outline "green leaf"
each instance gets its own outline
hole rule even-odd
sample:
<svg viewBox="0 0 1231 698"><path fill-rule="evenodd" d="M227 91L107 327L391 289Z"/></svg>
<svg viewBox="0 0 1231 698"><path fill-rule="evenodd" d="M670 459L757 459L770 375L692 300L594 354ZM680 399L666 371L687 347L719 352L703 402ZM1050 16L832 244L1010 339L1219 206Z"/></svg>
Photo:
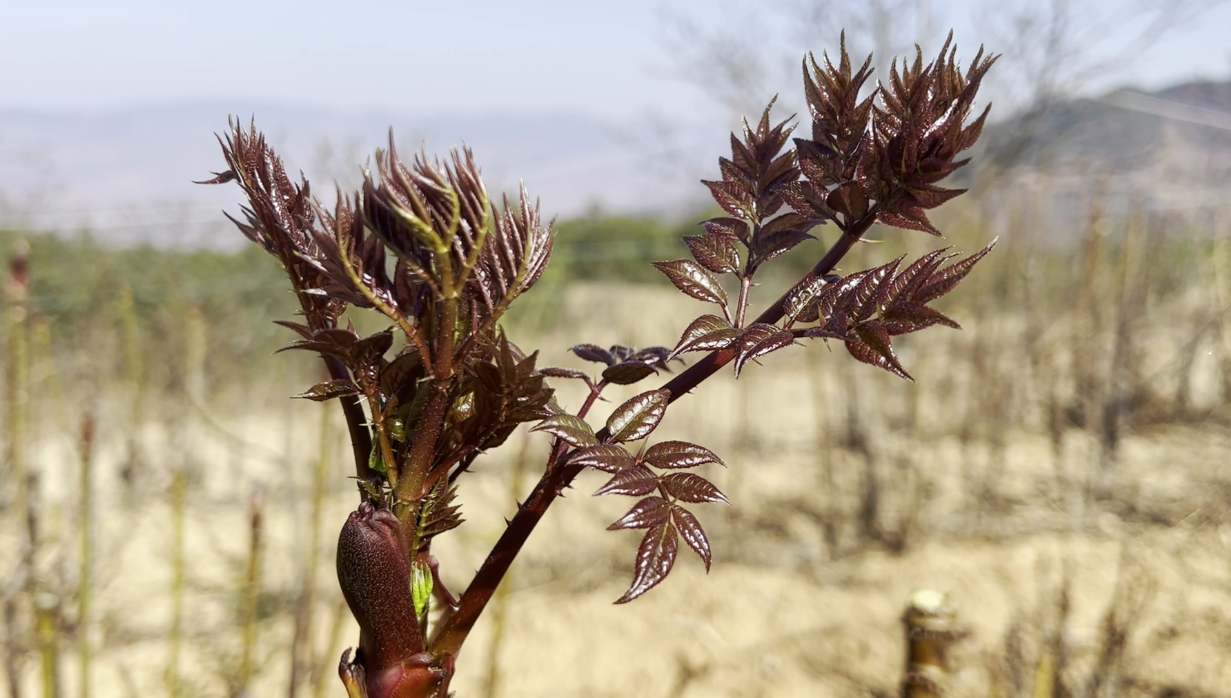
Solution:
<svg viewBox="0 0 1231 698"><path fill-rule="evenodd" d="M533 431L542 431L553 435L578 448L597 445L598 440L590 426L584 420L572 415L563 414L554 416L544 420L530 430Z"/></svg>
<svg viewBox="0 0 1231 698"><path fill-rule="evenodd" d="M421 617L426 613L430 599L434 589L434 582L430 567L425 561L415 560L412 564L411 592L416 616Z"/></svg>
<svg viewBox="0 0 1231 698"><path fill-rule="evenodd" d="M612 443L635 441L646 437L654 430L664 416L668 404L670 393L664 389L646 392L633 397L617 408L608 419L606 426L610 436L608 441Z"/></svg>

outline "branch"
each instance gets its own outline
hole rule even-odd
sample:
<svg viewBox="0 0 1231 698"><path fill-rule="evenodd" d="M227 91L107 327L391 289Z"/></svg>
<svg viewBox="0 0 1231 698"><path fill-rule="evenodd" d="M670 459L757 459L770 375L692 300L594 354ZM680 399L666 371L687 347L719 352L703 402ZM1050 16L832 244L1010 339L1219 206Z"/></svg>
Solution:
<svg viewBox="0 0 1231 698"><path fill-rule="evenodd" d="M353 396L339 398L346 421L351 441L357 477L363 480L369 480L376 473L368 466L372 447L371 435L365 427L367 421L357 396ZM338 358L321 355L332 380L350 380L351 376Z"/></svg>
<svg viewBox="0 0 1231 698"><path fill-rule="evenodd" d="M438 630L431 642L429 651L436 657L446 653L456 655L523 546L551 504L584 468L565 464L566 449L554 450L544 474L532 492L519 509L460 599L458 609ZM853 222L816 265L795 286L801 286L832 271L841 260L862 237L875 221L877 211L875 207L863 217ZM670 391L669 402L673 402L711 376L735 358L734 349L715 350L669 382L664 388ZM783 317L785 303L792 291L788 291L761 314L755 322L775 323ZM600 442L610 435L604 428L598 434Z"/></svg>

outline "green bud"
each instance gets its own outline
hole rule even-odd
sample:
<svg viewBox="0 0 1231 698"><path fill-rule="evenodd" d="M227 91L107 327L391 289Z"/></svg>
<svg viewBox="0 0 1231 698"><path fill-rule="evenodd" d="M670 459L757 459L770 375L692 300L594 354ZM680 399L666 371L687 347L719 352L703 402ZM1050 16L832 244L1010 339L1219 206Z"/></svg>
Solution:
<svg viewBox="0 0 1231 698"><path fill-rule="evenodd" d="M412 598L416 614L421 617L426 613L429 601L434 588L433 576L429 565L423 561L417 560L412 563L411 586Z"/></svg>

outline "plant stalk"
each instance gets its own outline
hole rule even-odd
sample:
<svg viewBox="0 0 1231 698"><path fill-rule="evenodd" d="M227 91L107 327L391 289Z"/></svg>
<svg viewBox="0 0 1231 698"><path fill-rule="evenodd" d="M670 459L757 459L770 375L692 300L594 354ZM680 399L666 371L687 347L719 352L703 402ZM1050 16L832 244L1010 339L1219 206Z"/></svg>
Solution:
<svg viewBox="0 0 1231 698"><path fill-rule="evenodd" d="M446 653L456 655L519 552L551 504L581 471L582 467L564 463L565 448L557 448L553 452L544 475L513 518L459 600L459 608L438 630L430 645L430 651L436 657ZM754 322L773 324L783 317L786 300L794 290L830 273L875 222L876 208L850 225L822 258L799 282L764 311ZM735 358L735 349L715 350L667 383L663 388L670 392L668 403L673 402L707 379ZM609 435L604 428L598 435L601 442Z"/></svg>

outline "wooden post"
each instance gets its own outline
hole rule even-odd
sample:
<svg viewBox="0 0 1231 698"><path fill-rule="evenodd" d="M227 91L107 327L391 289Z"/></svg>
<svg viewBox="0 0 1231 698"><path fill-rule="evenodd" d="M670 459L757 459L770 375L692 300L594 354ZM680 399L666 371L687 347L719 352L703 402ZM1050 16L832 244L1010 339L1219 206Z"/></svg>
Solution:
<svg viewBox="0 0 1231 698"><path fill-rule="evenodd" d="M948 648L965 634L956 627L955 611L945 593L925 589L914 592L903 616L907 651L905 673L902 685L902 698L938 698L943 695L950 668L947 659Z"/></svg>

